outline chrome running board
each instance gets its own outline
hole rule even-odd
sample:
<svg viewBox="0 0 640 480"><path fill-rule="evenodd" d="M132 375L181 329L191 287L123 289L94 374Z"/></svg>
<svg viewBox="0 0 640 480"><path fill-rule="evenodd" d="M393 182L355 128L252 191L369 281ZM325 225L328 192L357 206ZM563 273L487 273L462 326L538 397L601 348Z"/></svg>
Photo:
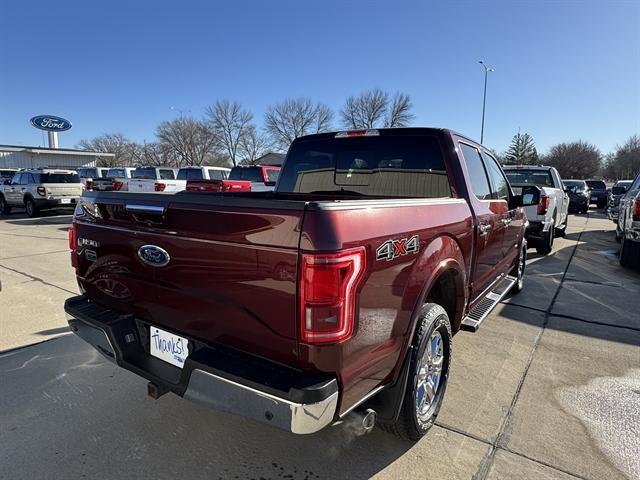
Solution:
<svg viewBox="0 0 640 480"><path fill-rule="evenodd" d="M462 321L460 329L465 331L476 332L481 324L491 312L496 305L503 299L517 281L515 277L507 275L494 290L490 292L487 296L476 305Z"/></svg>

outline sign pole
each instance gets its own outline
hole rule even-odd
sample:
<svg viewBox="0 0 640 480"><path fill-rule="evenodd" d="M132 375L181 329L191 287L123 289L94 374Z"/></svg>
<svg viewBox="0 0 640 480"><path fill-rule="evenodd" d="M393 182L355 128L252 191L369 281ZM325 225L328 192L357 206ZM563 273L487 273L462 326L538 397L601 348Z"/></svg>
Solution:
<svg viewBox="0 0 640 480"><path fill-rule="evenodd" d="M57 132L55 131L48 131L48 138L49 148L53 148L57 149L58 147L58 141Z"/></svg>

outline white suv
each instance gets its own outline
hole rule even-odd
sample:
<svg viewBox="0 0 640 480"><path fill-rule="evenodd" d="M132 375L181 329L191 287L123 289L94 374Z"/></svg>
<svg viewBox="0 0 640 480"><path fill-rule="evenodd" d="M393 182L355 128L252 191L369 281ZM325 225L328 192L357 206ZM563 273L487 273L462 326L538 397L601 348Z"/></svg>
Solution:
<svg viewBox="0 0 640 480"><path fill-rule="evenodd" d="M18 171L10 180L4 182L0 187L0 212L6 214L11 212L12 207L25 207L28 216L33 217L37 216L41 210L50 209L73 209L82 193L84 185L76 172L72 170L54 169L34 169Z"/></svg>
<svg viewBox="0 0 640 480"><path fill-rule="evenodd" d="M516 166L505 165L503 169L515 193L520 195L522 187L534 185L540 188L541 192L539 205L527 206L525 210L530 225L526 233L529 245L535 245L537 252L546 255L552 251L553 243L556 236L564 237L566 231L568 219L569 197L567 192L558 172L555 168L547 166L521 165Z"/></svg>

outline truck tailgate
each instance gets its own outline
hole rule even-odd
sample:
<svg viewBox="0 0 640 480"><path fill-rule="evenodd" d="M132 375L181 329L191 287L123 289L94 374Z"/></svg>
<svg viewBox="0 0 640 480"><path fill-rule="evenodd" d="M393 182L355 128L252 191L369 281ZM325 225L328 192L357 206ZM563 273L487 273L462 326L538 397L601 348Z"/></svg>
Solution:
<svg viewBox="0 0 640 480"><path fill-rule="evenodd" d="M77 235L79 244L94 252L88 255L79 248L79 281L90 298L125 314L131 314L157 326L187 337L213 343L217 342L291 365L297 364L296 292L296 274L300 226L304 212L304 202L296 202L295 208L258 208L259 200L253 200L253 206L217 206L185 202L183 196L172 197L154 195L101 193L93 199L103 219L77 218ZM143 245L161 249L169 256L167 265L157 266L140 252Z"/></svg>

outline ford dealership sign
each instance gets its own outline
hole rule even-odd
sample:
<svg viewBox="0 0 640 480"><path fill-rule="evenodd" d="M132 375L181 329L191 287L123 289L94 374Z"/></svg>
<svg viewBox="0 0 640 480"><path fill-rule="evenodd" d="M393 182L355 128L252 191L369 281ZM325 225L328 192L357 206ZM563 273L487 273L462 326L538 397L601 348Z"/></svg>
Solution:
<svg viewBox="0 0 640 480"><path fill-rule="evenodd" d="M40 115L34 117L30 119L31 124L35 127L42 130L57 132L58 131L64 131L69 130L72 126L71 122L63 118L55 116L49 115Z"/></svg>

